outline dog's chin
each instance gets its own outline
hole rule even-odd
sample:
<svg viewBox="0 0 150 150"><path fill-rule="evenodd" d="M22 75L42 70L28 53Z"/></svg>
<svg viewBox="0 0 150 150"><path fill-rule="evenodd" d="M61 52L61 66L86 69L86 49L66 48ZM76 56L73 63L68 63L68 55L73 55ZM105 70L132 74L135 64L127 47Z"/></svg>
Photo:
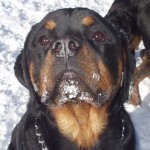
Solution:
<svg viewBox="0 0 150 150"><path fill-rule="evenodd" d="M55 104L62 106L63 105L67 103L80 103L85 102L91 104L93 104L94 103L95 95L93 92L86 83L84 83L78 75L77 77L77 74L73 72L67 72L63 73L57 82L54 90L52 98Z"/></svg>
<svg viewBox="0 0 150 150"><path fill-rule="evenodd" d="M52 97L50 98L50 102L58 106L62 106L69 103L76 103L78 104L85 103L98 107L105 103L105 102L109 100L110 94L111 96L110 92L106 92L100 91L100 89L97 90L100 92L93 92L89 85L87 85L85 81L83 81L79 75L77 73L73 72L66 72L62 74L61 74L57 81L57 82L53 91Z"/></svg>

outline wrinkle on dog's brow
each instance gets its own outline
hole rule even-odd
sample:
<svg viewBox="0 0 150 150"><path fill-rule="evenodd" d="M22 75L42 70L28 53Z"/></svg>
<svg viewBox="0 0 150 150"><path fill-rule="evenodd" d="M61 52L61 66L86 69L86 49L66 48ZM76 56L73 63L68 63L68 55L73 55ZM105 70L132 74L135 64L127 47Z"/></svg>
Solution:
<svg viewBox="0 0 150 150"><path fill-rule="evenodd" d="M55 29L57 25L55 21L54 20L50 20L45 23L45 28L49 30L54 30Z"/></svg>
<svg viewBox="0 0 150 150"><path fill-rule="evenodd" d="M82 22L85 26L89 26L93 25L95 21L93 17L91 16L87 16L83 18Z"/></svg>

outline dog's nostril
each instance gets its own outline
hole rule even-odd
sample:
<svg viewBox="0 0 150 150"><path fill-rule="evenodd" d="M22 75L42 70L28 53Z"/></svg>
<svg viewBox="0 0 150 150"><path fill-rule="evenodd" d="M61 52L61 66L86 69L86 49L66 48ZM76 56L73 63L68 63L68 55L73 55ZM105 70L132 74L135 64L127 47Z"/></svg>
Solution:
<svg viewBox="0 0 150 150"><path fill-rule="evenodd" d="M78 42L74 41L70 41L68 45L69 49L72 50L76 50L80 48L78 47L80 47Z"/></svg>
<svg viewBox="0 0 150 150"><path fill-rule="evenodd" d="M56 57L63 57L68 58L75 55L78 49L80 48L81 44L79 40L74 38L62 38L56 41L52 44L51 48L54 53L56 53Z"/></svg>
<svg viewBox="0 0 150 150"><path fill-rule="evenodd" d="M62 46L61 42L57 42L53 44L52 49L53 51L57 52L61 51L62 47Z"/></svg>

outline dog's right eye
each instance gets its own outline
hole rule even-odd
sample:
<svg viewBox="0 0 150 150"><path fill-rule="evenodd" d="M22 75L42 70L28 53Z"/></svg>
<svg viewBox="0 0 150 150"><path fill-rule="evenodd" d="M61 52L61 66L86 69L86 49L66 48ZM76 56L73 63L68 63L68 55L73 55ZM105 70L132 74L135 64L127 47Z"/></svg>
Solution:
<svg viewBox="0 0 150 150"><path fill-rule="evenodd" d="M45 45L49 44L49 38L46 36L44 35L39 38L39 42L41 45Z"/></svg>
<svg viewBox="0 0 150 150"><path fill-rule="evenodd" d="M93 35L93 41L102 42L105 40L105 37L103 32L101 31L96 31Z"/></svg>

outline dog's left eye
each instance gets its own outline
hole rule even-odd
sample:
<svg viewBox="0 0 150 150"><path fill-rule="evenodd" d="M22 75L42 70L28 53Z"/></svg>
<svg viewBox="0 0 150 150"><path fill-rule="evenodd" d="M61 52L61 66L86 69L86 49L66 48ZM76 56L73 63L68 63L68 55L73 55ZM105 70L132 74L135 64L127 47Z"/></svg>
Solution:
<svg viewBox="0 0 150 150"><path fill-rule="evenodd" d="M102 42L105 40L105 37L103 32L101 31L97 31L95 32L94 33L92 39L93 41Z"/></svg>
<svg viewBox="0 0 150 150"><path fill-rule="evenodd" d="M49 38L46 36L44 35L39 38L39 42L41 45L45 45L49 44Z"/></svg>

